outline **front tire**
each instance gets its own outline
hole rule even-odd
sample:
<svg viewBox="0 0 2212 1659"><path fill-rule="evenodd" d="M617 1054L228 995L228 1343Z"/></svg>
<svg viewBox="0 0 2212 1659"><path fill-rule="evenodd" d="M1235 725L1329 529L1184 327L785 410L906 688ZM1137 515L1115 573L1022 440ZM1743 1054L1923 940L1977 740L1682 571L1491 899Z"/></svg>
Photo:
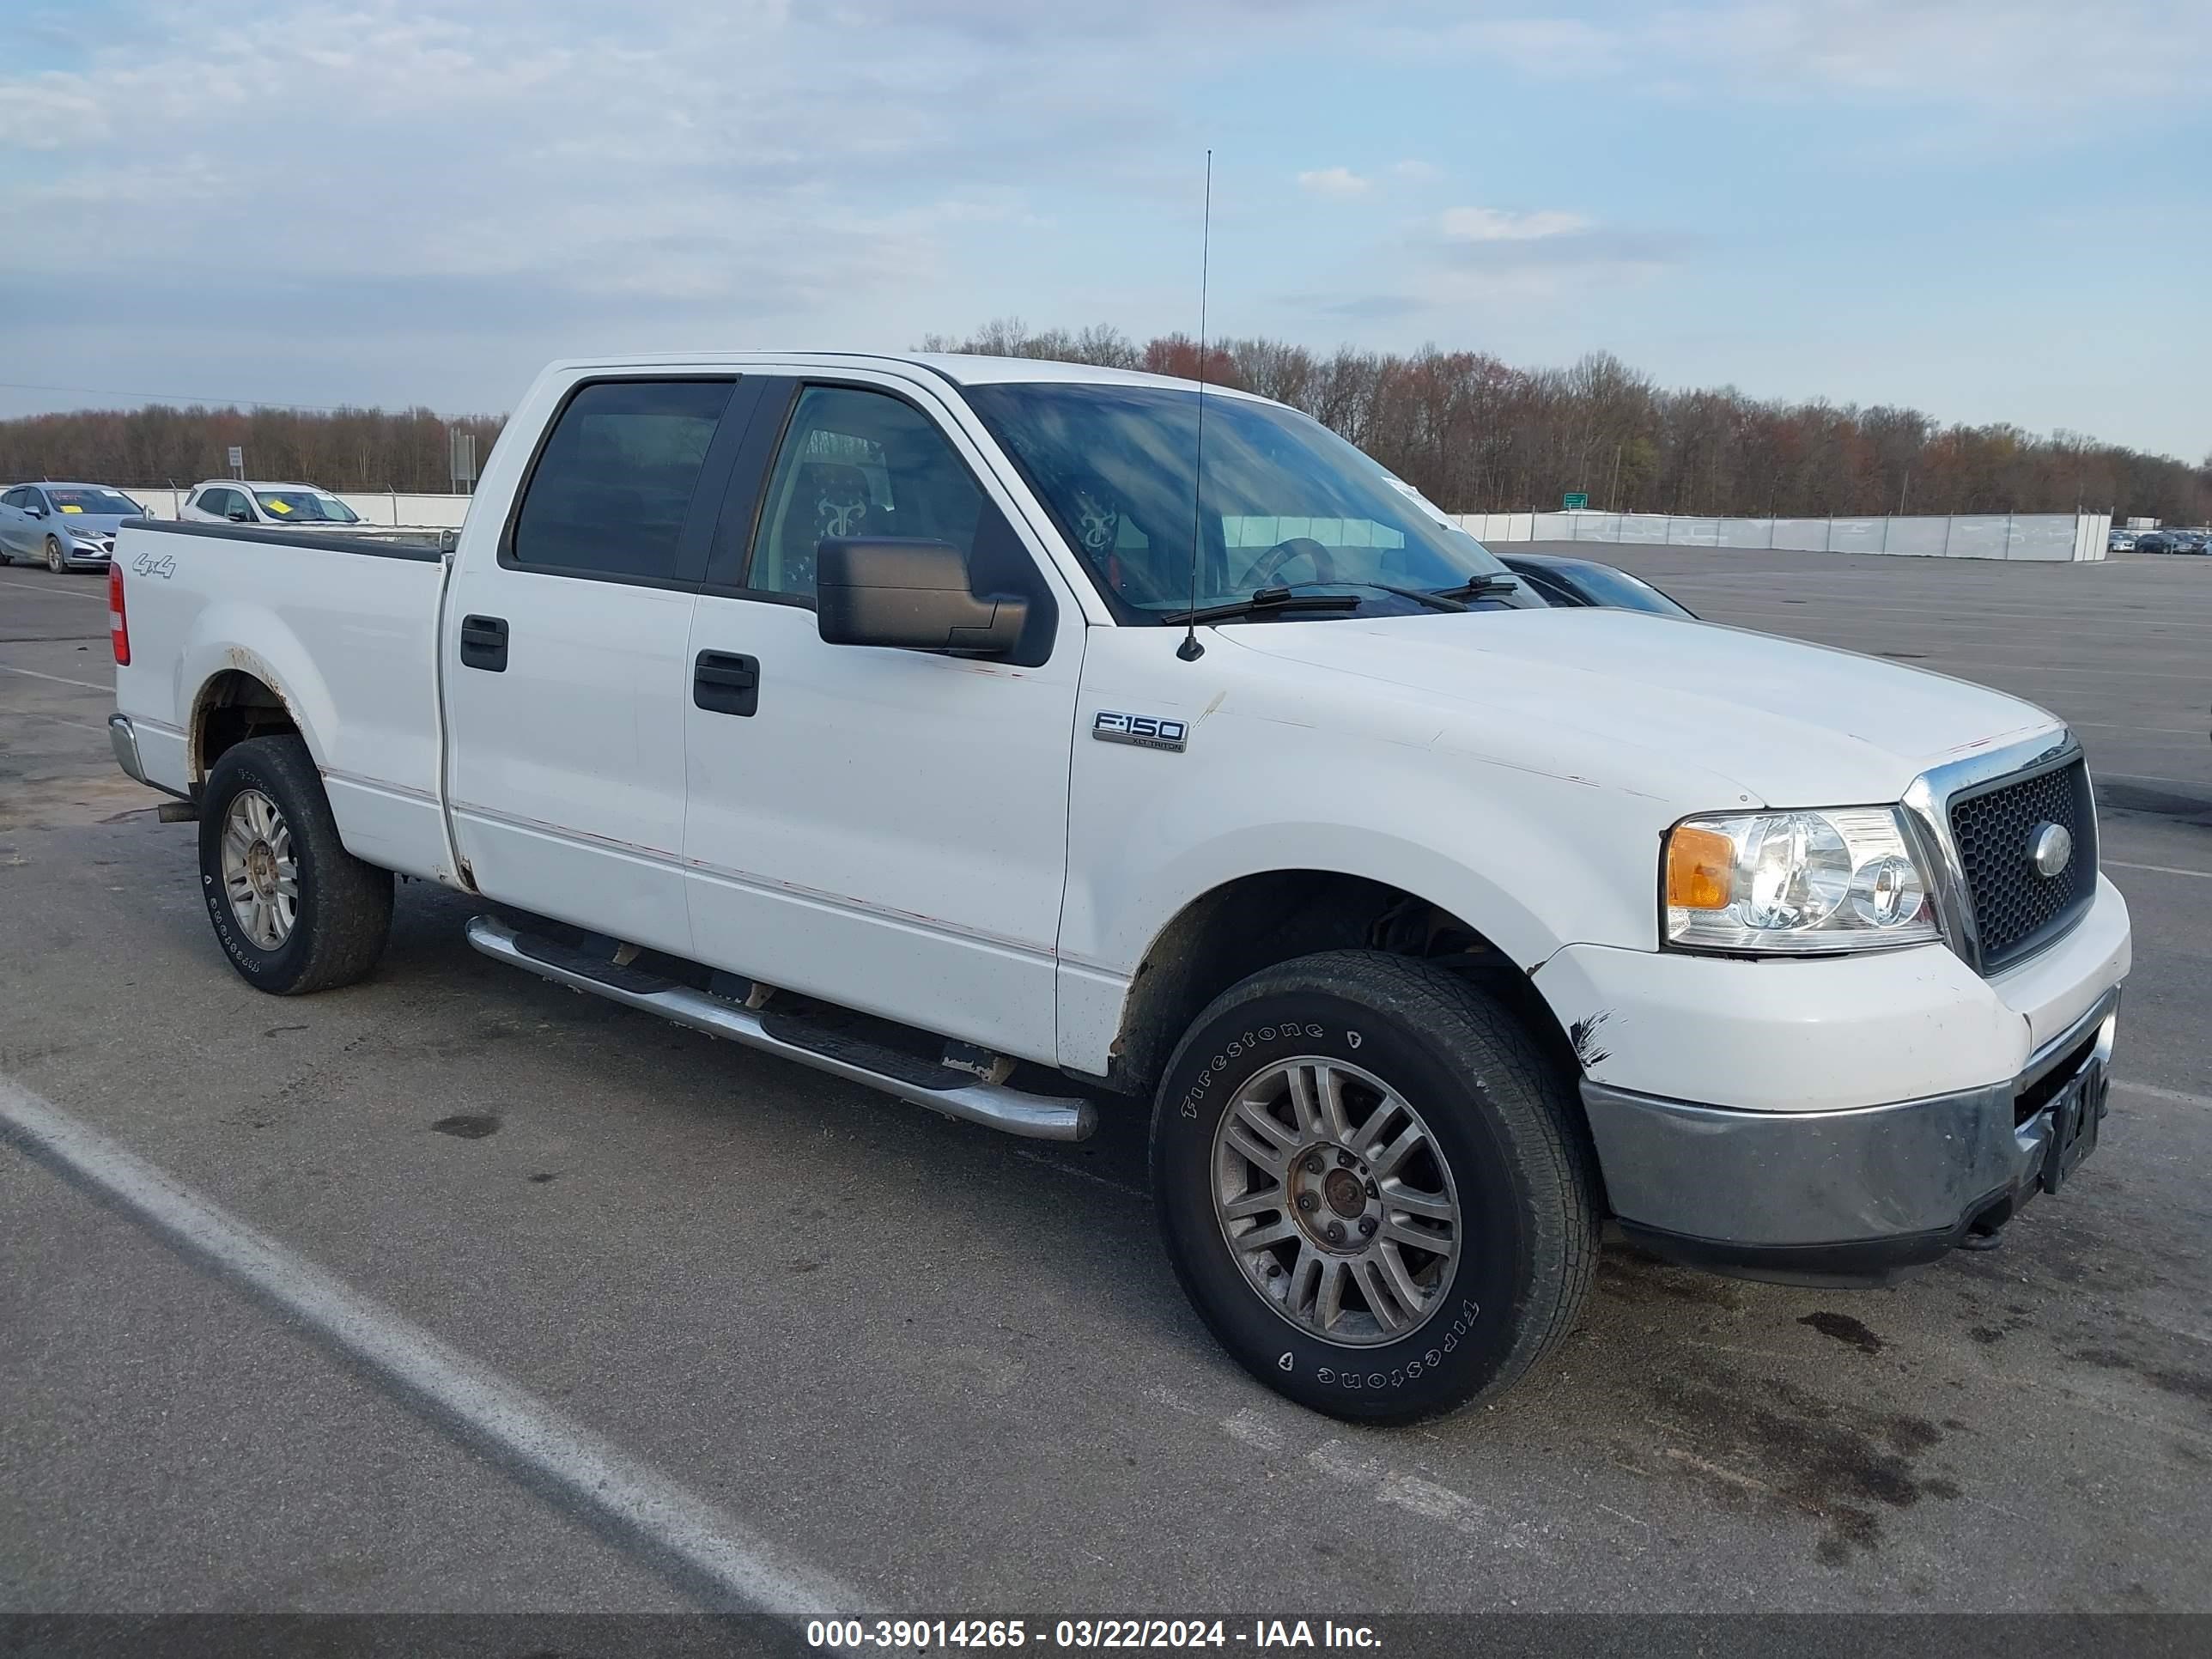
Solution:
<svg viewBox="0 0 2212 1659"><path fill-rule="evenodd" d="M1166 1246L1188 1295L1218 1340L1259 1380L1297 1402L1346 1419L1397 1423L1449 1411L1510 1388L1574 1324L1598 1255L1595 1188L1568 1076L1540 1051L1504 1006L1443 969L1376 951L1346 951L1308 957L1264 970L1233 987L1200 1015L1170 1062L1155 1108L1152 1142L1153 1188Z"/></svg>
<svg viewBox="0 0 2212 1659"><path fill-rule="evenodd" d="M355 859L343 845L313 757L301 738L288 734L249 739L225 750L210 772L200 804L199 844L203 896L219 942L240 975L258 988L276 994L303 994L355 983L373 970L388 937L393 886L391 872Z"/></svg>
<svg viewBox="0 0 2212 1659"><path fill-rule="evenodd" d="M45 541L46 562L51 573L58 575L67 573L64 551L58 538L49 535Z"/></svg>

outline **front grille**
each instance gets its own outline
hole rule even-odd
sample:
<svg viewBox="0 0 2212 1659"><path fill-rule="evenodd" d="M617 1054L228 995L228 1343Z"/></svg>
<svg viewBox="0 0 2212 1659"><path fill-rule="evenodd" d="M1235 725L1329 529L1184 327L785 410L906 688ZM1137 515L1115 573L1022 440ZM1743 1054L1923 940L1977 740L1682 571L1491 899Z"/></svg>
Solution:
<svg viewBox="0 0 2212 1659"><path fill-rule="evenodd" d="M1951 801L1949 817L1976 922L1983 969L1991 973L2028 954L2073 924L2094 897L2097 866L2096 823L2086 766L2078 756L2062 765L2024 778L2008 779ZM2033 866L2032 852L2036 830L2045 822L2058 824L2073 836L2073 855L2058 876L2045 878Z"/></svg>

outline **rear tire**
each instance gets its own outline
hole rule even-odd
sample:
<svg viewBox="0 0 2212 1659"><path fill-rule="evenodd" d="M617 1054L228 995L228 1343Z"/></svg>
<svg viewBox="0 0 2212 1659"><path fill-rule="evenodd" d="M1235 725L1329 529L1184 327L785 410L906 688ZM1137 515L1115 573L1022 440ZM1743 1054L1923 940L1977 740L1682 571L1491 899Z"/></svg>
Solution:
<svg viewBox="0 0 2212 1659"><path fill-rule="evenodd" d="M1596 1191L1570 1079L1501 1004L1446 970L1382 952L1346 951L1307 957L1261 971L1228 990L1200 1016L1168 1065L1153 1118L1151 1171L1169 1255L1194 1307L1225 1348L1259 1380L1299 1403L1346 1419L1399 1423L1452 1410L1510 1389L1574 1325L1598 1256Z"/></svg>
<svg viewBox="0 0 2212 1659"><path fill-rule="evenodd" d="M372 972L387 939L394 888L391 872L354 858L343 847L313 758L301 738L289 734L252 738L225 750L210 772L200 804L199 842L203 896L219 941L234 966L251 985L274 994L303 994L355 983Z"/></svg>

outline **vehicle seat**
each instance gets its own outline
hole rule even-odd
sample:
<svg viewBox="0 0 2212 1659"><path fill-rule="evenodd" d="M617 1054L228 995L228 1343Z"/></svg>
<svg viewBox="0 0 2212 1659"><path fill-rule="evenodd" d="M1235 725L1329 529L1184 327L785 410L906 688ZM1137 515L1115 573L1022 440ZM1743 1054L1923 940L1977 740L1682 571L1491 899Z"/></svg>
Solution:
<svg viewBox="0 0 2212 1659"><path fill-rule="evenodd" d="M778 545L779 580L774 584L780 592L812 594L816 588L817 550L821 540L890 532L869 493L866 474L858 467L845 462L804 462L800 467L794 496L785 513Z"/></svg>

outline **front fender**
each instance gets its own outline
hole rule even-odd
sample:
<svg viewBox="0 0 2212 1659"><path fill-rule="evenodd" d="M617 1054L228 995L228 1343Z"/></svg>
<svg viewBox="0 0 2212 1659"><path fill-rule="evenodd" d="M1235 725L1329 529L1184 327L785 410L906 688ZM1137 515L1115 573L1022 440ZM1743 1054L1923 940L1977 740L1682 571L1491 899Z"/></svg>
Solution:
<svg viewBox="0 0 2212 1659"><path fill-rule="evenodd" d="M1650 951L1657 945L1657 861L1662 836L1680 811L1672 801L1438 744L1445 732L1431 724L1410 741L1405 723L1252 697L1237 681L1215 697L1201 676L1191 673L1192 702L1165 700L1156 687L1086 689L1076 729L1086 733L1101 708L1153 714L1188 722L1188 748L1180 753L1076 738L1072 767L1068 876L1060 933L1061 1063L1093 1073L1104 1072L1133 978L1161 933L1194 900L1242 877L1299 869L1364 878L1412 893L1456 917L1529 973L1567 943L1588 941Z"/></svg>

